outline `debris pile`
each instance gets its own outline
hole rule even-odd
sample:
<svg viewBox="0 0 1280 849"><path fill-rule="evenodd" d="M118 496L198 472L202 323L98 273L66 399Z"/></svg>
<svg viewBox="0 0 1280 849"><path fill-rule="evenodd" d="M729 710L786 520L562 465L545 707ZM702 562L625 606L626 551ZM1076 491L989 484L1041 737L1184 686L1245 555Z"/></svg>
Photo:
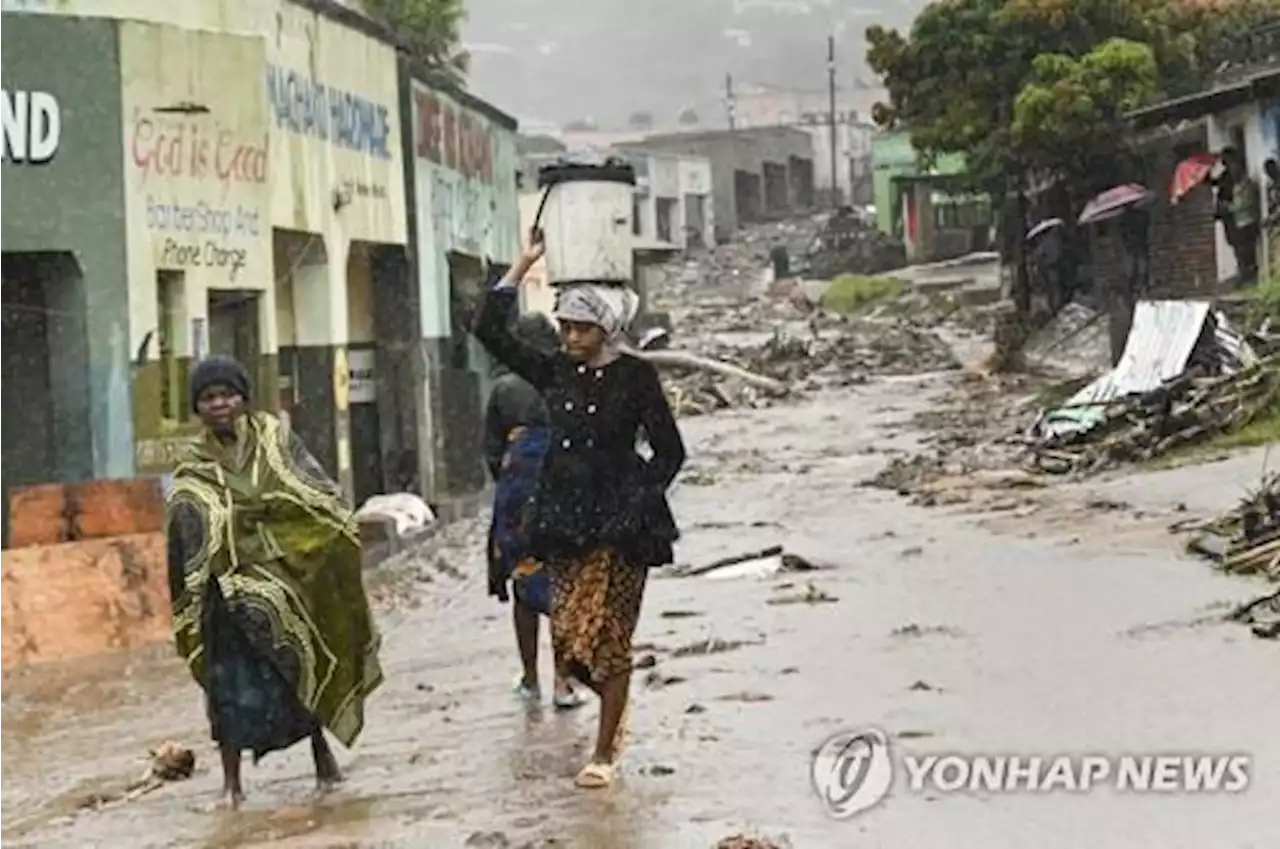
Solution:
<svg viewBox="0 0 1280 849"><path fill-rule="evenodd" d="M1110 368L1110 350L1106 314L1076 301L1065 305L1047 325L1034 333L1022 350L1023 359L1031 367L1055 370L1073 374L1083 372L1098 374Z"/></svg>
<svg viewBox="0 0 1280 849"><path fill-rule="evenodd" d="M1058 474L1074 472L1088 474L1125 462L1141 461L1156 457L1176 447L1241 428L1280 399L1280 357L1272 357L1233 374L1208 376L1193 370L1150 391L1093 404L1091 408L1098 420L1086 430L1051 433L1031 446L1031 465L1038 471Z"/></svg>
<svg viewBox="0 0 1280 849"><path fill-rule="evenodd" d="M1178 446L1243 427L1280 398L1280 354L1260 359L1247 342L1233 331L1222 313L1211 311L1207 301L1145 301L1138 304L1125 349L1117 367L1080 390L1060 408L1041 412L1025 433L1031 468L1051 473L1092 473L1119 463L1149 459Z"/></svg>
<svg viewBox="0 0 1280 849"><path fill-rule="evenodd" d="M861 221L854 214L841 212L829 217L818 234L816 242L811 248L808 255L809 272L812 276L825 279L844 274L877 274L906 266L905 248L902 242Z"/></svg>
<svg viewBox="0 0 1280 849"><path fill-rule="evenodd" d="M1273 473L1265 477L1257 490L1243 498L1235 508L1209 522L1195 528L1198 532L1188 547L1194 552L1210 557L1225 571L1237 574L1261 575L1280 582L1280 474Z"/></svg>
<svg viewBox="0 0 1280 849"><path fill-rule="evenodd" d="M961 382L950 388L927 410L914 415L911 422L927 434L922 439L922 450L909 456L895 457L873 477L862 481L861 486L890 490L920 506L935 506L949 503L956 493L938 491L939 484L980 473L1005 471L1016 468L1022 446L1007 437L1018 421L1025 421L1026 411L1035 399L1034 392L1043 381L1041 376L1012 373L993 376L983 380Z"/></svg>
<svg viewBox="0 0 1280 849"><path fill-rule="evenodd" d="M663 294L678 301L692 289L700 291L755 293L767 285L772 271L770 252L777 247L783 248L790 259L792 273L807 272L807 255L816 242L824 216L808 216L787 220L751 225L739 232L733 239L708 250L693 251L668 263L664 270Z"/></svg>
<svg viewBox="0 0 1280 849"><path fill-rule="evenodd" d="M731 407L763 408L799 390L862 383L872 375L898 375L960 369L960 365L947 344L935 332L898 321L848 319L824 329L812 322L805 332L789 332L785 327L775 327L773 334L758 344L736 344L711 338L703 339L697 354L714 362L731 363L750 374L735 377L724 369L682 369L677 357L665 357L663 363L676 373L669 371L665 382L673 409L680 415L696 415Z"/></svg>
<svg viewBox="0 0 1280 849"><path fill-rule="evenodd" d="M716 843L714 849L785 849L790 844L784 843L779 843L767 838L736 834L722 839Z"/></svg>
<svg viewBox="0 0 1280 849"><path fill-rule="evenodd" d="M674 411L681 415L699 415L726 408L760 408L810 389L863 383L872 375L898 375L957 369L961 366L938 327L965 311L964 306L910 290L851 316L823 310L820 301L828 283L805 278L823 273L876 272L902 265L901 246L891 250L873 227L854 213L846 212L751 225L732 240L707 251L693 251L648 273L650 305L670 318L669 349L649 358L664 369L664 379ZM774 264L786 253L787 274L805 277L775 276Z"/></svg>
<svg viewBox="0 0 1280 849"><path fill-rule="evenodd" d="M1273 473L1265 477L1258 488L1240 501L1237 506L1223 515L1193 528L1197 533L1187 546L1189 550L1212 560L1220 569L1234 574L1258 576L1280 583L1280 474ZM1229 619L1249 625L1256 636L1273 639L1280 638L1280 589L1276 589L1239 606L1228 615Z"/></svg>

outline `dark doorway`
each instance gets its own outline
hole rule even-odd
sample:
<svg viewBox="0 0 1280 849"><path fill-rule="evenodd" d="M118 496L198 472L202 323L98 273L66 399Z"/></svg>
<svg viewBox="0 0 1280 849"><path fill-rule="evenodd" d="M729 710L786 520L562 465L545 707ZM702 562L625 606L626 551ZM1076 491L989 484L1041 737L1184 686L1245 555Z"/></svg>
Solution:
<svg viewBox="0 0 1280 849"><path fill-rule="evenodd" d="M786 212L789 206L787 172L786 166L779 163L765 162L763 167L765 202L766 212L771 215L777 215Z"/></svg>
<svg viewBox="0 0 1280 849"><path fill-rule="evenodd" d="M0 299L3 343L0 347L0 434L0 483L3 487L3 543L8 542L8 492L14 487L38 483L73 481L87 478L92 468L92 431L88 416L87 341L83 299L83 278L74 257L68 253L4 253Z"/></svg>
<svg viewBox="0 0 1280 849"><path fill-rule="evenodd" d="M449 254L451 312L450 358L441 374L442 424L446 488L451 493L459 495L483 490L487 479L483 463L483 409L491 379L492 361L470 331L486 281L485 267L479 258L454 252Z"/></svg>
<svg viewBox="0 0 1280 849"><path fill-rule="evenodd" d="M760 221L763 216L763 196L760 175L740 170L734 170L734 192L737 215L737 226Z"/></svg>
<svg viewBox="0 0 1280 849"><path fill-rule="evenodd" d="M260 347L260 292L249 290L208 290L209 353L234 357L244 365L251 375L257 375Z"/></svg>

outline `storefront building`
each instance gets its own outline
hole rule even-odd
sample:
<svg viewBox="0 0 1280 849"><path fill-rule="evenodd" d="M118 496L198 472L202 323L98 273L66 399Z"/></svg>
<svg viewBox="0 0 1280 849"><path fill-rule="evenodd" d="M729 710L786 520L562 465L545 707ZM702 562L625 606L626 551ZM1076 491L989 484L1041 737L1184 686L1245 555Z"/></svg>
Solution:
<svg viewBox="0 0 1280 849"><path fill-rule="evenodd" d="M255 404L284 414L327 468L356 499L395 487L396 446L384 445L377 411L398 388L369 381L379 346L374 313L395 309L378 298L404 301L412 280L405 248L407 230L396 51L370 21L336 4L238 0L216 4L136 2L103 5L69 0L56 4L28 4L27 10L49 14L5 16L33 20L75 15L117 17L118 44L128 255L128 347L142 354L133 374L135 465L139 473L164 472L194 432L184 393L190 362L210 353L233 354L248 364L256 379ZM352 393L352 358L360 378Z"/></svg>
<svg viewBox="0 0 1280 849"><path fill-rule="evenodd" d="M488 392L492 362L468 331L485 284L503 273L520 248L517 178L516 120L489 105L462 92L422 81L407 64L403 73L412 122L412 205L417 262L420 330L424 376L419 395L423 406L419 436L422 491L430 502L439 506L461 505L485 487L486 477L482 461L483 404Z"/></svg>
<svg viewBox="0 0 1280 849"><path fill-rule="evenodd" d="M5 160L5 304L13 304L56 302L57 322L29 322L17 330L40 337L51 366L46 408L5 429L6 483L12 453L17 481L164 473L196 432L185 390L191 363L210 353L230 353L248 364L255 378L254 404L283 414L356 502L378 492L415 491L434 502L484 487L478 437L490 364L465 331L487 270L505 267L519 250L514 119L469 95L431 82L398 56L390 34L350 8L325 0L228 0L215 4L136 0L108 5L78 0L4 3L5 37L6 103L17 104L19 91L43 92L78 104L62 111L58 156L42 165L17 146ZM30 395L41 368L15 380L26 355L9 362L6 342L5 390ZM67 55L69 44L84 61L71 74L45 58ZM81 345L46 343L60 334L88 340ZM34 446L47 436L67 447Z"/></svg>

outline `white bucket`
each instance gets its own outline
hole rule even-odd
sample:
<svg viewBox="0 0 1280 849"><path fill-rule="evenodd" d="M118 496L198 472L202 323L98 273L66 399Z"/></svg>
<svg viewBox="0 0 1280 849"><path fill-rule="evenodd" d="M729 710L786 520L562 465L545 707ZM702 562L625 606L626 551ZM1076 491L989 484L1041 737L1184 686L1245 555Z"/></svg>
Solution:
<svg viewBox="0 0 1280 849"><path fill-rule="evenodd" d="M603 164L555 163L539 170L539 185L545 187L539 224L545 235L547 280L553 286L587 282L629 284L633 278L633 222L635 173L629 164L611 159Z"/></svg>

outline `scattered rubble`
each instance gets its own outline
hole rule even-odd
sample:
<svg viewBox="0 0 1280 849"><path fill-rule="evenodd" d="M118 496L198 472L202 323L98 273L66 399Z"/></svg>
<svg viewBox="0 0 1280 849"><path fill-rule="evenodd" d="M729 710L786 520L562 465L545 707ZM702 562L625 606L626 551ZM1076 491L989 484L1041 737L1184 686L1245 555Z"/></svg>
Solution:
<svg viewBox="0 0 1280 849"><path fill-rule="evenodd" d="M877 274L905 266L907 262L903 243L860 221L852 215L837 213L826 220L808 254L809 273L818 278L829 278L842 274Z"/></svg>
<svg viewBox="0 0 1280 849"><path fill-rule="evenodd" d="M790 844L785 839L780 843L768 838L749 836L741 834L736 834L722 839L716 843L713 849L790 849Z"/></svg>
<svg viewBox="0 0 1280 849"><path fill-rule="evenodd" d="M913 417L913 424L928 434L922 438L923 449L911 455L893 457L879 473L862 482L863 486L886 489L910 499L917 506L935 506L961 500L959 492L941 492L943 482L986 472L1000 472L1017 468L1021 446L1007 438L1016 422L1023 421L1034 402L1036 389L1047 380L1043 376L1020 374L996 375L980 381L960 382L946 391L930 409Z"/></svg>
<svg viewBox="0 0 1280 849"><path fill-rule="evenodd" d="M1245 426L1280 397L1280 354L1260 359L1246 339L1235 333L1226 317L1205 301L1142 301L1135 310L1133 324L1118 366L1081 389L1060 408L1041 411L1024 435L1030 451L1029 464L1037 470L1053 473L1091 473L1121 463L1150 459L1172 448Z"/></svg>
<svg viewBox="0 0 1280 849"><path fill-rule="evenodd" d="M1246 426L1280 398L1280 355L1258 362L1234 374L1207 376L1195 369L1150 391L1104 401L1090 406L1097 421L1086 429L1051 432L1032 442L1029 463L1035 470L1053 473L1091 473L1125 462L1144 461L1163 454L1174 448Z"/></svg>
<svg viewBox="0 0 1280 849"><path fill-rule="evenodd" d="M902 265L903 260L871 259L860 263L847 259L882 243L873 228L859 222L829 230L827 215L749 226L730 242L674 259L650 278L650 305L671 320L670 349L649 355L664 368L670 400L678 415L697 415L728 408L760 408L815 388L863 383L872 375L920 373L960 368L947 340L937 327L971 311L943 297L931 298L912 290L851 317L830 312L820 306L824 282L797 277L775 278L770 253L786 250L790 274L873 273ZM846 259L830 259L832 251ZM816 265L809 260L825 257Z"/></svg>
<svg viewBox="0 0 1280 849"><path fill-rule="evenodd" d="M1213 559L1225 571L1237 574L1260 575L1280 582L1280 474L1274 473L1265 477L1257 490L1244 497L1237 506L1220 516L1195 528L1197 535L1189 544L1190 550Z"/></svg>

